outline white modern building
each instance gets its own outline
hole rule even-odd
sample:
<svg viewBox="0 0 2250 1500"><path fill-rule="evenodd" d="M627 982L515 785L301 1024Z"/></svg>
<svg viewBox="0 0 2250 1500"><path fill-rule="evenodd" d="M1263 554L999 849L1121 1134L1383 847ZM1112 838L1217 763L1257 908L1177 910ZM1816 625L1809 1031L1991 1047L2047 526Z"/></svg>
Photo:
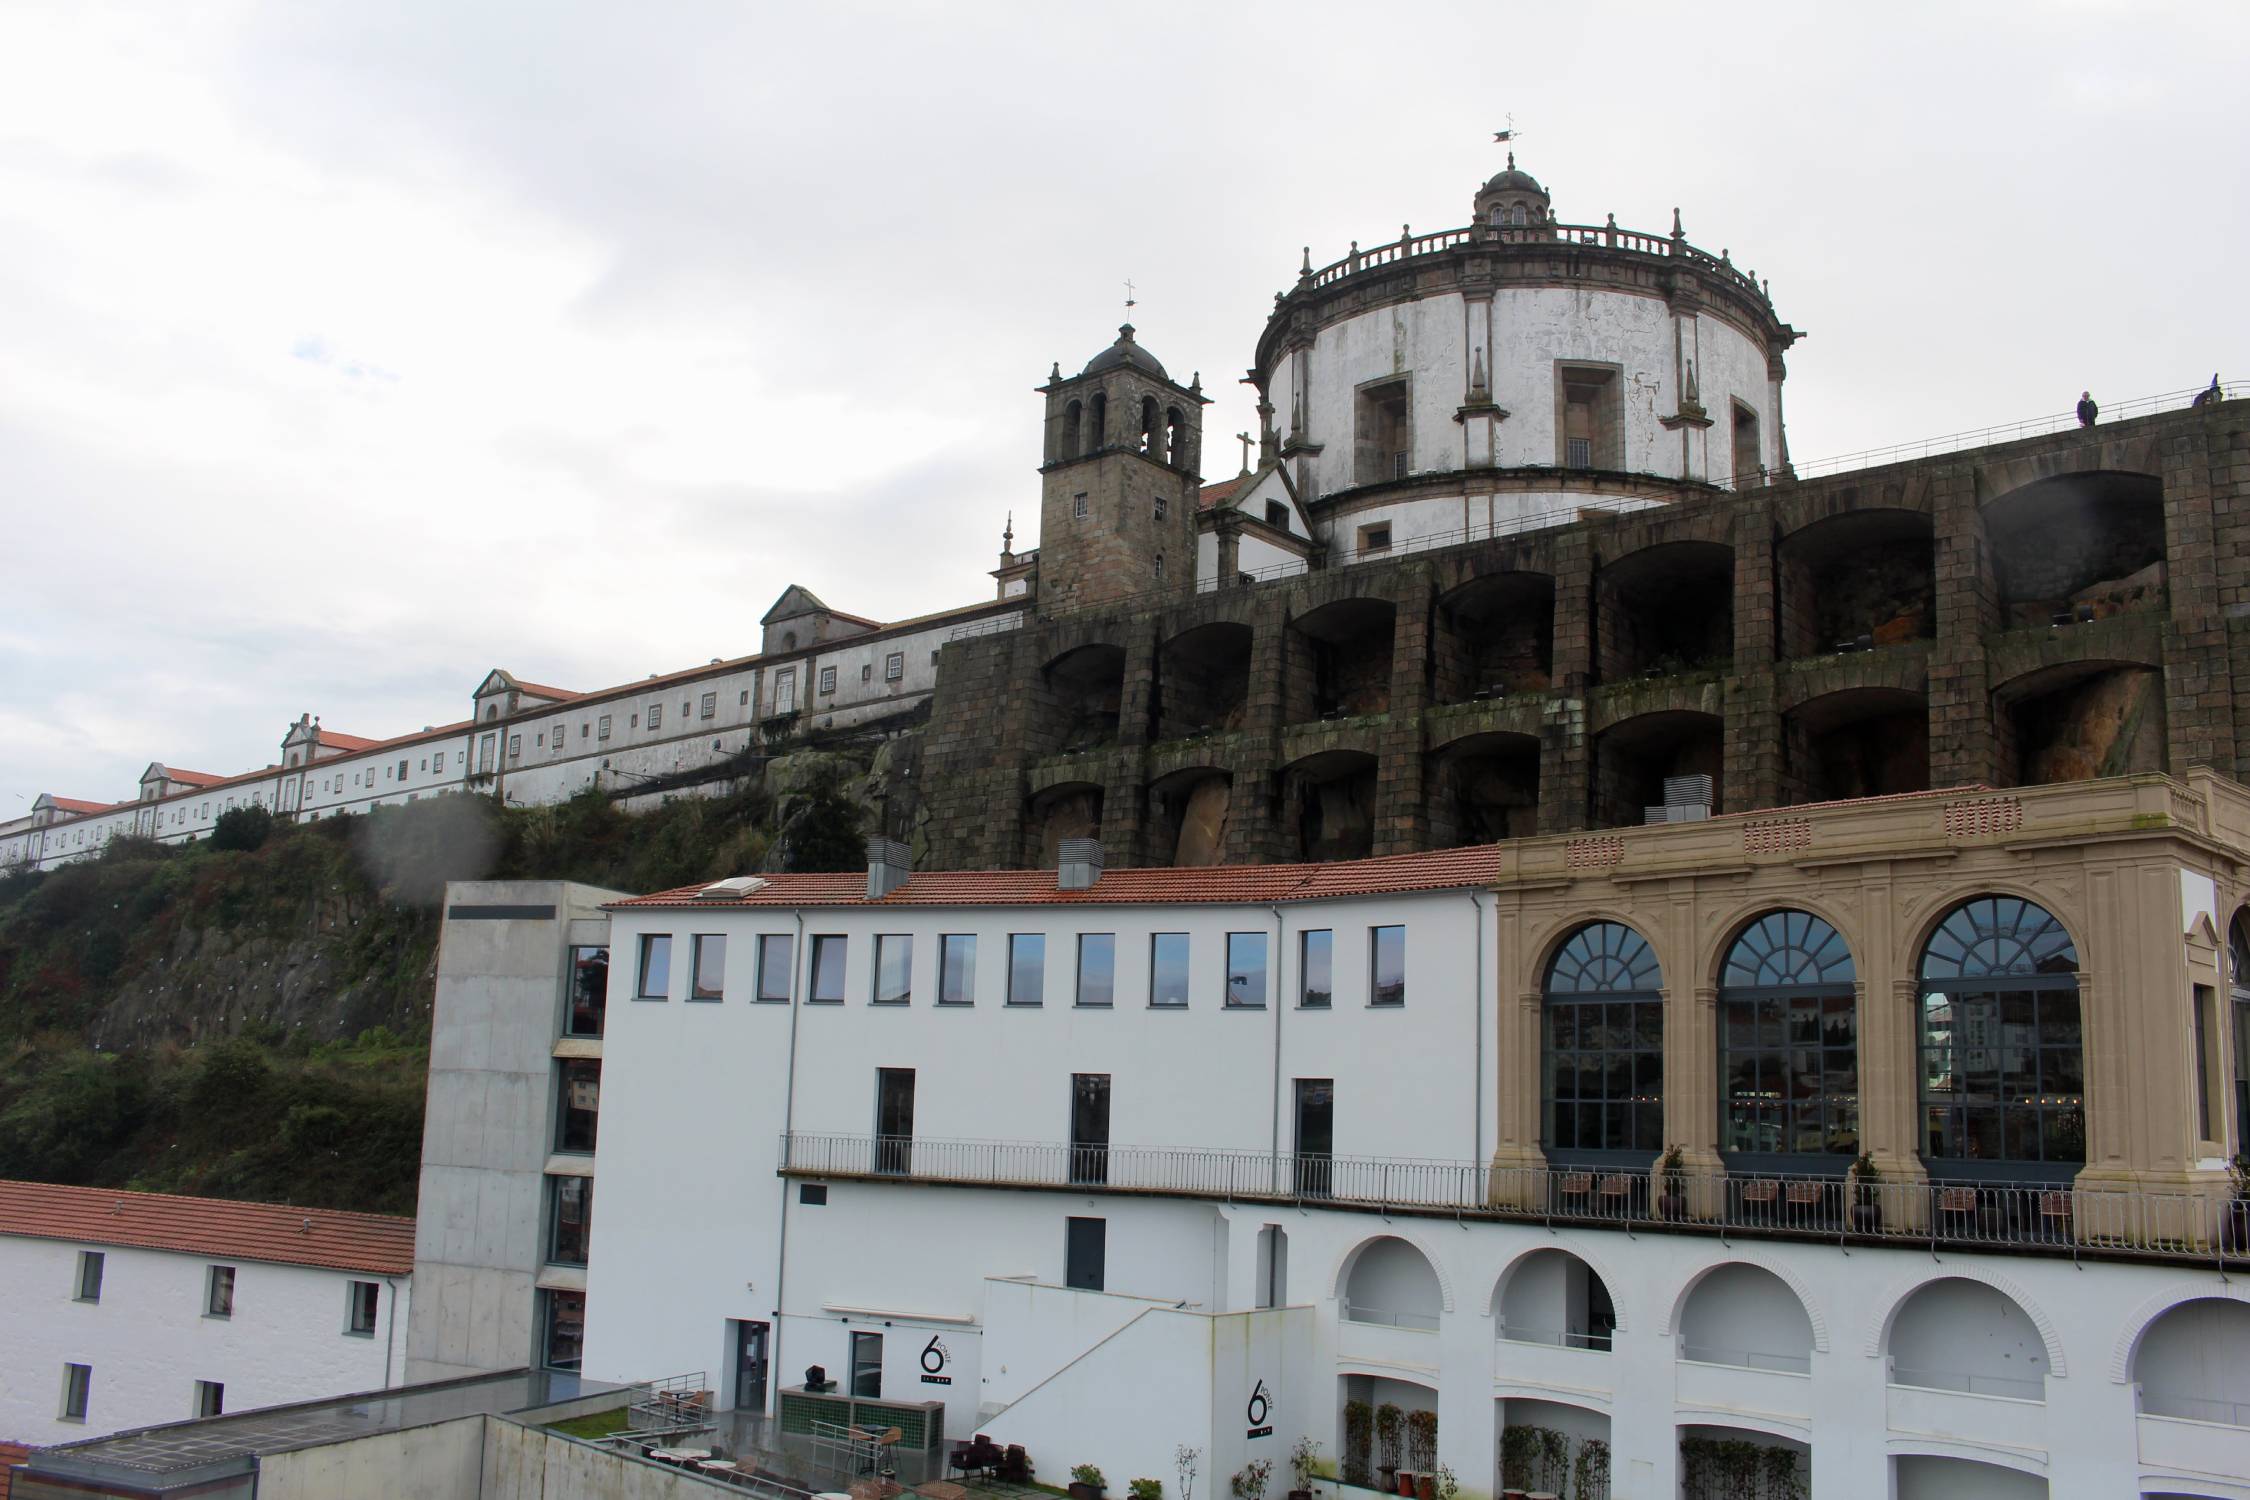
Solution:
<svg viewBox="0 0 2250 1500"><path fill-rule="evenodd" d="M560 1304L568 1357L595 1380L703 1370L723 1401L800 1430L823 1400L921 1434L1022 1444L1050 1482L1080 1463L1172 1485L1175 1447L1202 1448L1203 1494L1308 1436L1352 1500L1390 1468L1451 1471L1466 1494L1935 1496L2250 1497L2250 1266L2222 1158L2240 1142L2243 1075L2214 995L2250 954L2235 854L2250 826L2250 794L2203 774L2020 790L2000 823L1962 792L1805 808L1787 841L1742 817L1317 866L1105 871L1085 844L1048 872L914 873L879 840L866 875L750 878L614 903L599 1146L602 1197L583 1297ZM1728 1490L1745 1463L1798 1488ZM817 1364L841 1392L801 1388Z"/></svg>
<svg viewBox="0 0 2250 1500"><path fill-rule="evenodd" d="M0 1180L0 1295L5 1298L4 1334L0 1334L0 1440L46 1445L243 1408L392 1386L403 1378L414 1237L411 1218Z"/></svg>

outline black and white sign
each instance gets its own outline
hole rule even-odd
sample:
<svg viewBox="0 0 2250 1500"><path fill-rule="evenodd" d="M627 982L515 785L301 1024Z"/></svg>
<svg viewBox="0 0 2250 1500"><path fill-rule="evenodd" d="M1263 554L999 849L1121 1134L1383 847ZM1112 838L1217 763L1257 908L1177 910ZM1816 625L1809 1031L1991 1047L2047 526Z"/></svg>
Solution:
<svg viewBox="0 0 2250 1500"><path fill-rule="evenodd" d="M1246 1438L1253 1439L1270 1436L1274 1430L1270 1422L1270 1398L1261 1379L1256 1382L1246 1407L1246 1415L1249 1425Z"/></svg>
<svg viewBox="0 0 2250 1500"><path fill-rule="evenodd" d="M921 1383L936 1385L950 1385L952 1381L950 1375L945 1373L950 1363L950 1352L935 1334L921 1352L920 1361L922 1370Z"/></svg>

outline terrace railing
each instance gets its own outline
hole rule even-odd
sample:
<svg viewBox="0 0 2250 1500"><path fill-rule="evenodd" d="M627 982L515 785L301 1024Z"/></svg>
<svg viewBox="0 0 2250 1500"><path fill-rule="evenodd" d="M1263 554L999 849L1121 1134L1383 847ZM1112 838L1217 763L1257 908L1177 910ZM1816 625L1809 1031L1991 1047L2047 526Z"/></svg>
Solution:
<svg viewBox="0 0 2250 1500"><path fill-rule="evenodd" d="M779 1174L807 1178L868 1178L928 1184L1043 1188L1324 1205L1349 1209L1421 1211L1495 1220L1721 1233L2250 1266L2250 1246L2226 1221L2243 1217L2241 1206L2193 1193L1990 1181L1882 1181L1862 1185L1815 1175L1736 1174L1667 1180L1657 1168L1496 1167L1468 1161L1122 1145L1103 1148L1104 1181L1088 1182L1084 1148L1053 1142L914 1138L908 1150L886 1137L798 1132L779 1137Z"/></svg>

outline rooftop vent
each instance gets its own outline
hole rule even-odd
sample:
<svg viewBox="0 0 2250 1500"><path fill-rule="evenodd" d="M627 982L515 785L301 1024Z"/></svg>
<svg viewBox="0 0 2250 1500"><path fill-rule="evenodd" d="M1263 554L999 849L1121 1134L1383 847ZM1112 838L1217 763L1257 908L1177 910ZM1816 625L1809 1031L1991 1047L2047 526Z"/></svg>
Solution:
<svg viewBox="0 0 2250 1500"><path fill-rule="evenodd" d="M881 900L905 884L911 875L911 854L908 846L898 841L879 835L867 839L867 898Z"/></svg>
<svg viewBox="0 0 2250 1500"><path fill-rule="evenodd" d="M727 878L707 885L696 891L695 899L715 901L737 899L754 893L764 888L768 883L764 877L747 875Z"/></svg>
<svg viewBox="0 0 2250 1500"><path fill-rule="evenodd" d="M1061 839L1059 849L1058 890L1090 890L1101 876L1104 866L1104 848L1098 839Z"/></svg>
<svg viewBox="0 0 2250 1500"><path fill-rule="evenodd" d="M1664 805L1644 807L1644 823L1650 825L1707 820L1711 815L1714 792L1712 779L1708 774L1664 778Z"/></svg>

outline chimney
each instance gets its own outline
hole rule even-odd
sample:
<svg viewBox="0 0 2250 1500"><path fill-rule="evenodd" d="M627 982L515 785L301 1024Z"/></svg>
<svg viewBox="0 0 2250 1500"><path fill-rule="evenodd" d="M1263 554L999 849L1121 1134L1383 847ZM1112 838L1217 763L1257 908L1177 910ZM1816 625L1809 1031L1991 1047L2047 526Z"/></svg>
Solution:
<svg viewBox="0 0 2250 1500"><path fill-rule="evenodd" d="M879 835L868 838L866 845L868 863L866 891L869 899L879 899L887 896L906 883L911 873L911 854L908 846L898 841Z"/></svg>
<svg viewBox="0 0 2250 1500"><path fill-rule="evenodd" d="M1058 890L1090 890L1100 877L1104 866L1104 849L1098 838L1061 839L1059 847Z"/></svg>

